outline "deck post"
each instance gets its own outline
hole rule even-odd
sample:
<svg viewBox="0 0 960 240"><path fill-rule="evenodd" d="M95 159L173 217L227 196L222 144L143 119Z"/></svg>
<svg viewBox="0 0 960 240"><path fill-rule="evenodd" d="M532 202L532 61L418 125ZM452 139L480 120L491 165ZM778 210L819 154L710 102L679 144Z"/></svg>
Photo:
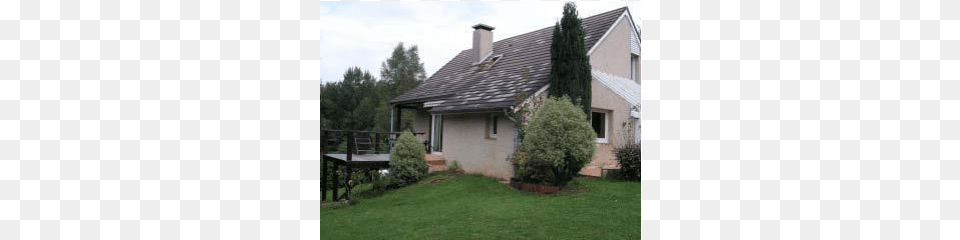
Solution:
<svg viewBox="0 0 960 240"><path fill-rule="evenodd" d="M321 130L320 133L320 141L321 146L320 150L321 152L320 159L322 163L321 168L322 179L321 180L321 202L326 201L327 183L327 160L324 158L326 145L325 131Z"/></svg>
<svg viewBox="0 0 960 240"><path fill-rule="evenodd" d="M351 131L347 131L347 152L345 166L346 173L345 184L345 198L349 201L351 190L351 185L350 181L352 180L351 176L352 174L352 170L351 166L353 150L356 150L356 145L354 137L355 137L355 133Z"/></svg>
<svg viewBox="0 0 960 240"><path fill-rule="evenodd" d="M321 192L322 190L321 197L321 202L326 201L327 183L327 160L321 155L322 166L321 167L322 174L321 185Z"/></svg>
<svg viewBox="0 0 960 240"><path fill-rule="evenodd" d="M346 161L352 161L352 153L356 150L355 141L354 136L355 138L355 133L353 132L347 132L347 136L346 134L347 140L347 151L346 155L347 157Z"/></svg>
<svg viewBox="0 0 960 240"><path fill-rule="evenodd" d="M399 105L395 105L393 111L393 115L395 115L391 117L395 120L391 123L392 125L392 132L397 132L402 131L401 127L402 117L402 109Z"/></svg>
<svg viewBox="0 0 960 240"><path fill-rule="evenodd" d="M373 152L374 154L378 154L379 152L379 144L380 134L379 132L375 132L374 134L373 145L374 143L374 148Z"/></svg>
<svg viewBox="0 0 960 240"><path fill-rule="evenodd" d="M339 181L338 170L339 170L338 166L339 164L335 161L333 165L334 165L334 169L333 174L334 178L333 197L333 201L335 202L339 200L338 195Z"/></svg>

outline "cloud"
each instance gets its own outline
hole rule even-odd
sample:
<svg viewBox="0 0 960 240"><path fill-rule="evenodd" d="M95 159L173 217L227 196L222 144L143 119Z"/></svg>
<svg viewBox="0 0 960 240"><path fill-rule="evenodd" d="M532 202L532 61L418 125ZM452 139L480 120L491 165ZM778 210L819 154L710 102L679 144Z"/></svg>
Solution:
<svg viewBox="0 0 960 240"><path fill-rule="evenodd" d="M494 41L551 26L561 17L563 2L329 2L321 5L321 15L320 35L322 59L320 63L320 76L324 82L341 80L343 74L349 67L358 66L379 77L380 65L388 57L399 42L403 42L405 46L417 45L428 76L430 76L458 53L472 46L472 26L478 23L483 23L496 27L494 31ZM629 6L634 19L638 20L639 6L637 2L577 2L581 18L590 16L625 6Z"/></svg>

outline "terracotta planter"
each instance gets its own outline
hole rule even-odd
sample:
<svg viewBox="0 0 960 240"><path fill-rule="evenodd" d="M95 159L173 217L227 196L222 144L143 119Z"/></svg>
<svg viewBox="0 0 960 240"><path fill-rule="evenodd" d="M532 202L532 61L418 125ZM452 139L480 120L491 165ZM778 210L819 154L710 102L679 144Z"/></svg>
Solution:
<svg viewBox="0 0 960 240"><path fill-rule="evenodd" d="M538 189L537 188L537 192L545 194L551 194L559 192L560 188L558 186L542 185L537 185Z"/></svg>

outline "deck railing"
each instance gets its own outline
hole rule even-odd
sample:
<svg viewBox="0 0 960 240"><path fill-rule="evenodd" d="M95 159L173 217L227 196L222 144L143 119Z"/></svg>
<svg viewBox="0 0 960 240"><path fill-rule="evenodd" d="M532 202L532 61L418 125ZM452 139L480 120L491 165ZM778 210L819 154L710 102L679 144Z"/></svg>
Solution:
<svg viewBox="0 0 960 240"><path fill-rule="evenodd" d="M374 154L385 153L389 153L395 143L396 138L403 132L387 132L365 131L341 130L321 130L321 151L327 153L338 152L348 154L363 154L363 152L369 152ZM359 149L356 141L358 137L365 137L371 140L369 149ZM346 152L340 152L339 146L346 141ZM424 132L412 133L415 135L424 135ZM383 150L381 147L387 147ZM381 145L386 143L386 146Z"/></svg>
<svg viewBox="0 0 960 240"><path fill-rule="evenodd" d="M321 130L320 140L321 144L321 172L322 176L321 187L322 196L321 201L326 201L326 192L329 188L333 190L333 200L339 200L338 191L340 187L340 178L335 170L333 172L333 186L327 186L327 179L328 161L325 155L329 153L340 152L339 146L345 141L346 145L345 153L346 155L346 162L341 163L336 161L332 162L334 169L339 165L346 167L345 176L345 188L346 192L343 197L349 200L349 194L352 187L349 182L352 176L353 169L352 164L354 154L362 155L361 153L369 152L373 154L385 154L389 153L395 143L395 139L403 132L383 132L367 131L345 130ZM356 142L358 133L373 137L366 145L373 149L365 149L361 151L358 147ZM386 140L386 151L381 151L381 140ZM426 133L412 133L415 135L422 135Z"/></svg>

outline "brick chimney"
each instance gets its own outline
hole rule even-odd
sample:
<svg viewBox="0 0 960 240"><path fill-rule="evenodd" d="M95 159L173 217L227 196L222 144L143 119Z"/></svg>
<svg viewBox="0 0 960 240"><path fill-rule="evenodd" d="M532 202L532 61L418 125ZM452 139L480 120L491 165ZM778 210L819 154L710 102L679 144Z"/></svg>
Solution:
<svg viewBox="0 0 960 240"><path fill-rule="evenodd" d="M495 28L484 24L478 24L471 27L475 29L473 35L473 45L472 54L473 52L474 63L480 63L485 59L492 54L492 31Z"/></svg>

